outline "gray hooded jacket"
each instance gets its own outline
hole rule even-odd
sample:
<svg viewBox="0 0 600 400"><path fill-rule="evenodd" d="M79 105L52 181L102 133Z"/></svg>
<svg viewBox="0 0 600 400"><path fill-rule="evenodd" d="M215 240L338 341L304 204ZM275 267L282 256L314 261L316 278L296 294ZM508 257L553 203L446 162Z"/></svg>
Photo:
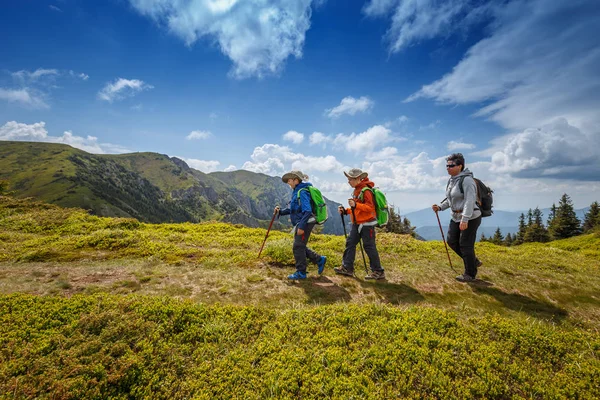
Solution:
<svg viewBox="0 0 600 400"><path fill-rule="evenodd" d="M471 173L467 167L462 172L457 175L450 178L446 190L446 198L440 205L441 210L445 210L449 208L452 210L452 220L456 222L464 222L475 219L481 216L481 212L476 204L477 192L476 184ZM464 175L463 186L464 194L460 192L459 181Z"/></svg>

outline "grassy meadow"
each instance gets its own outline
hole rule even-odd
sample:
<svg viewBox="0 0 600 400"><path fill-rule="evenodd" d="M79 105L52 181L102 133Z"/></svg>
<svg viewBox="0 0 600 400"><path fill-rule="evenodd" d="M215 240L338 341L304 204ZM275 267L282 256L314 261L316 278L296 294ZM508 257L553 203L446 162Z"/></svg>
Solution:
<svg viewBox="0 0 600 400"><path fill-rule="evenodd" d="M288 282L285 276L294 271L290 233L271 231L261 258L256 258L266 231L221 223L143 224L134 219L94 217L83 211L0 195L0 399L41 398L64 399L145 398L294 398L371 399L394 398L600 398L600 233L545 244L534 243L513 247L477 244L478 257L484 262L477 284L456 283L441 242L419 242L408 236L382 233L376 239L388 280L384 282L365 282L362 258L357 252L356 278L336 276L331 268L341 265L344 237L313 234L309 246L329 258L323 275L319 277L311 264L307 281ZM452 254L455 269L462 273L460 260Z"/></svg>

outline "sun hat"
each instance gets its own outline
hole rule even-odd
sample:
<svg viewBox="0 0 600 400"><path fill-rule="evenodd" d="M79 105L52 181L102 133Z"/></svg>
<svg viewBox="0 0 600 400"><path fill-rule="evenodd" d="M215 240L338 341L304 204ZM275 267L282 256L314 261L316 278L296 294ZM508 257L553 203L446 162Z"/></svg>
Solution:
<svg viewBox="0 0 600 400"><path fill-rule="evenodd" d="M282 176L282 180L285 184L290 179L295 179L295 178L302 182L304 180L308 178L307 176L300 171L296 170L295 171L291 171L286 173Z"/></svg>
<svg viewBox="0 0 600 400"><path fill-rule="evenodd" d="M363 172L361 169L357 168L353 168L348 171L349 172L344 171L345 176L349 178L358 178L361 180L368 176L368 172Z"/></svg>

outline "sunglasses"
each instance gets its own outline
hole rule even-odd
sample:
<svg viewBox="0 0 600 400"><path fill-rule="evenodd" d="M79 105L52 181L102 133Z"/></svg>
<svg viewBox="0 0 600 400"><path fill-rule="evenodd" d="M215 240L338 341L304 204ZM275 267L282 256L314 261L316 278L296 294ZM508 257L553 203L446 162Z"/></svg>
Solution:
<svg viewBox="0 0 600 400"><path fill-rule="evenodd" d="M452 168L457 166L457 164L450 164L446 165L446 168Z"/></svg>

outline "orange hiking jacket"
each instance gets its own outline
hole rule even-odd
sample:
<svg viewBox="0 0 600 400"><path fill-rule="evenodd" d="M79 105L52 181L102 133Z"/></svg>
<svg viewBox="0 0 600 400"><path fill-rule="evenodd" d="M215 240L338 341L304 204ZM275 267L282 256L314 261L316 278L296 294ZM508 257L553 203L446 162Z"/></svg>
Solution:
<svg viewBox="0 0 600 400"><path fill-rule="evenodd" d="M375 184L366 177L355 187L352 197L356 203L355 211L356 222L352 216L352 212L351 208L346 208L346 214L351 216L353 223L360 224L373 221L377 219L374 195L370 190L364 190L362 202L359 197L362 189L365 187L373 188Z"/></svg>

